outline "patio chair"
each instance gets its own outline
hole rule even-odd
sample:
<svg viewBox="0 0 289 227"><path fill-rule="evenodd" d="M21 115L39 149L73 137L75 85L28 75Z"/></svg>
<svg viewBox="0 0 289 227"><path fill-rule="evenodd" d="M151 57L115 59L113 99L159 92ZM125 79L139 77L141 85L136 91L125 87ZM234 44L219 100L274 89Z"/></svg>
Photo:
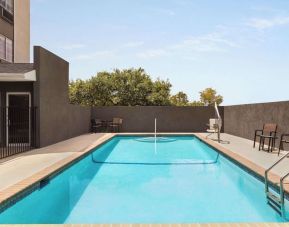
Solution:
<svg viewBox="0 0 289 227"><path fill-rule="evenodd" d="M253 147L255 148L256 143L258 136L259 138L259 150L264 150L264 145L267 138L268 140L268 151L270 151L270 149L272 153L274 146L275 148L275 142L277 138L276 136L277 134L277 124L271 123L267 123L263 125L263 129L261 130L255 130L254 142Z"/></svg>
<svg viewBox="0 0 289 227"><path fill-rule="evenodd" d="M209 122L208 127L209 125L209 129L207 129L208 134L209 133L206 137L207 140L211 135L212 135L216 133L218 133L219 128L218 125L218 119L210 119Z"/></svg>
<svg viewBox="0 0 289 227"><path fill-rule="evenodd" d="M113 118L113 119L109 126L112 132L120 132L122 126L123 120L124 119L118 118Z"/></svg>
<svg viewBox="0 0 289 227"><path fill-rule="evenodd" d="M101 131L103 124L102 126L102 121L99 119L91 119L91 131L95 133L98 133L96 132Z"/></svg>
<svg viewBox="0 0 289 227"><path fill-rule="evenodd" d="M279 148L278 157L280 154L281 150L284 150L284 144L289 144L289 134L282 134L280 140Z"/></svg>

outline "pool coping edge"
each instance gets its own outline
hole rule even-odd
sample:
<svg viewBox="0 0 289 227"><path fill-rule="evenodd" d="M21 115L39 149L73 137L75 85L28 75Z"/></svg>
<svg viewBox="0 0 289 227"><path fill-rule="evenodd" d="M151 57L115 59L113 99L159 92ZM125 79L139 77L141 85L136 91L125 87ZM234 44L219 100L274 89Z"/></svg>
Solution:
<svg viewBox="0 0 289 227"><path fill-rule="evenodd" d="M61 173L63 171L67 169L67 168L80 160L95 149L107 142L116 136L115 132L110 134L107 134L98 139L84 148L69 156L41 170L9 187L4 189L5 190L0 191L0 213L26 196L40 187L40 182L45 179L50 179Z"/></svg>

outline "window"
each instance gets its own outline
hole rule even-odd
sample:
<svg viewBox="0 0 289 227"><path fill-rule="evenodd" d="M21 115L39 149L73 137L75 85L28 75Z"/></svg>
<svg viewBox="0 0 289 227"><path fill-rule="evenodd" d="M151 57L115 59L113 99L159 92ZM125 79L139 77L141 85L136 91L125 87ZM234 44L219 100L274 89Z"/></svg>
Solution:
<svg viewBox="0 0 289 227"><path fill-rule="evenodd" d="M6 39L6 59L8 62L12 62L13 58L13 41L7 38Z"/></svg>
<svg viewBox="0 0 289 227"><path fill-rule="evenodd" d="M8 62L13 62L13 41L0 34L0 59L4 60Z"/></svg>
<svg viewBox="0 0 289 227"><path fill-rule="evenodd" d="M14 0L0 0L0 6L1 6L5 9L12 14L13 14L14 8Z"/></svg>
<svg viewBox="0 0 289 227"><path fill-rule="evenodd" d="M12 14L13 14L14 2L14 0L6 0L6 9Z"/></svg>
<svg viewBox="0 0 289 227"><path fill-rule="evenodd" d="M0 0L0 6L4 7L5 9L6 7L6 0Z"/></svg>
<svg viewBox="0 0 289 227"><path fill-rule="evenodd" d="M6 55L6 46L5 37L1 35L0 36L0 57L1 59L5 59Z"/></svg>

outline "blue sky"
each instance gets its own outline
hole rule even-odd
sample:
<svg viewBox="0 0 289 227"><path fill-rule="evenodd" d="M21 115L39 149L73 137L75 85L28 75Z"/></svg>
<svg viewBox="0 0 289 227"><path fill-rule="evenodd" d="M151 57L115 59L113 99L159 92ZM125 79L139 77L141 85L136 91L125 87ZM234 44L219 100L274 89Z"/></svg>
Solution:
<svg viewBox="0 0 289 227"><path fill-rule="evenodd" d="M40 45L56 53L70 62L70 79L88 78L100 71L118 68L142 67L155 78L169 79L173 86L173 92L182 91L186 92L191 99L198 99L198 92L207 87L213 87L225 98L224 105L289 100L289 1L285 0L169 0L85 0L81 1L71 0L31 0L31 25L32 45Z"/></svg>

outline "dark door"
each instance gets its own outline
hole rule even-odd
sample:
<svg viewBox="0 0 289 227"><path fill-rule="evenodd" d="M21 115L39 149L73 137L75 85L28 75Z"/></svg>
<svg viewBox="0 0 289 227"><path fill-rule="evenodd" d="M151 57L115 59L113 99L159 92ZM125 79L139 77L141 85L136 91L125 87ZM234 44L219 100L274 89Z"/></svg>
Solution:
<svg viewBox="0 0 289 227"><path fill-rule="evenodd" d="M28 93L8 93L7 96L7 143L8 145L19 144L24 144L29 145L30 143L30 94Z"/></svg>

